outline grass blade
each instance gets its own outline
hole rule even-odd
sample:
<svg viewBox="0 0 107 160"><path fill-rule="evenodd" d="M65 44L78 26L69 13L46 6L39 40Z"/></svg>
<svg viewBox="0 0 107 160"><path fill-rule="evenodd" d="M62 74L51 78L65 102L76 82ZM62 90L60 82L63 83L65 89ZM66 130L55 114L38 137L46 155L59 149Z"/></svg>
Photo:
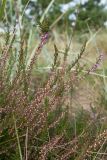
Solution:
<svg viewBox="0 0 107 160"><path fill-rule="evenodd" d="M14 116L14 115L13 113L13 118L14 122L16 135L17 139L19 152L20 158L20 160L23 160L22 155L21 147L20 144L18 132L16 124L16 120Z"/></svg>
<svg viewBox="0 0 107 160"><path fill-rule="evenodd" d="M2 19L4 12L6 4L6 0L2 0L2 2L0 10L0 21Z"/></svg>

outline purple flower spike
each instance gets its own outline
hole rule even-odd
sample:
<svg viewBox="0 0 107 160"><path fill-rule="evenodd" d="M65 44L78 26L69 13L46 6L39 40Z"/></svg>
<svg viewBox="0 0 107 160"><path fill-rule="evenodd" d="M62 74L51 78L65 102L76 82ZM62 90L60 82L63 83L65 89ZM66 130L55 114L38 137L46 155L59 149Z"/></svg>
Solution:
<svg viewBox="0 0 107 160"><path fill-rule="evenodd" d="M100 54L96 62L91 68L91 70L90 68L87 72L87 74L90 74L90 72L93 72L99 67L100 63L103 59L103 54Z"/></svg>
<svg viewBox="0 0 107 160"><path fill-rule="evenodd" d="M37 51L41 50L43 47L47 42L49 38L50 37L48 32L47 32L41 35L41 41L37 49Z"/></svg>
<svg viewBox="0 0 107 160"><path fill-rule="evenodd" d="M47 42L49 38L49 33L48 32L41 35L41 45L40 43L41 47L43 47L43 44L44 46Z"/></svg>

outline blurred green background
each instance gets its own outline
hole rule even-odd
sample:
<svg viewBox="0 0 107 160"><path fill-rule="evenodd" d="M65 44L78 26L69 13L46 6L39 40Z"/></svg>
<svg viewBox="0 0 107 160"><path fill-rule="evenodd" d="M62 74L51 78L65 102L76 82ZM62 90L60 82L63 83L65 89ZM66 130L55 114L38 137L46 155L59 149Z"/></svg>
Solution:
<svg viewBox="0 0 107 160"><path fill-rule="evenodd" d="M23 20L25 25L29 28L29 26L34 25L36 25L38 20L40 20L41 17L45 12L46 11L46 17L48 17L50 24L51 24L57 20L60 16L60 19L57 24L58 27L60 27L60 30L65 28L65 27L69 28L74 27L74 26L76 22L76 30L84 32L88 31L87 30L87 24L92 28L97 29L100 27L105 27L107 24L107 1L101 0L16 0L18 1L12 0L1 0L1 6L4 6L0 12L1 21L0 24L2 27L2 22L6 21L7 23L11 25L15 23L16 19L18 19L18 17L23 15Z"/></svg>

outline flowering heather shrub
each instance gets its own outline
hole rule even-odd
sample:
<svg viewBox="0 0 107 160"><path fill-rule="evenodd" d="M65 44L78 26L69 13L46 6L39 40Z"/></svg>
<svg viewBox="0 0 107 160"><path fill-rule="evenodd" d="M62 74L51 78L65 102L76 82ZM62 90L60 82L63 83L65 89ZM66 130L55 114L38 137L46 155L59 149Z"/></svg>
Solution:
<svg viewBox="0 0 107 160"><path fill-rule="evenodd" d="M102 53L98 58L95 64L83 74L81 74L83 68L79 66L79 61L81 60L86 48L86 41L84 44L79 54L75 60L69 66L67 63L67 58L69 47L66 48L64 52L63 62L60 62L59 57L59 51L56 45L54 45L55 50L53 63L52 68L47 76L45 84L41 83L37 88L31 88L33 68L42 49L49 39L51 35L47 32L44 32L40 37L40 43L36 50L33 58L32 58L28 67L26 67L27 39L24 30L21 36L19 52L18 56L15 54L16 34L15 28L11 36L9 32L6 34L6 38L4 46L0 54L0 122L1 120L0 129L0 160L14 159L37 160L53 159L57 160L78 159L87 159L92 149L94 147L96 152L99 148L99 144L100 146L104 143L103 140L106 136L107 132L106 130L99 135L96 139L94 138L97 133L96 128L97 128L94 124L94 120L91 121L90 114L85 113L76 113L77 117L77 124L76 134L74 134L75 119L72 113L71 119L69 116L70 99L72 95L74 88L87 76L93 71L97 68L98 64L102 61ZM38 78L36 78L34 83L39 83ZM97 142L100 138L100 144ZM90 129L90 126L93 127L93 129ZM94 134L90 132L95 131ZM91 141L94 142L90 145ZM60 67L62 69L57 69ZM92 134L92 137L89 135ZM40 80L42 81L42 77Z"/></svg>

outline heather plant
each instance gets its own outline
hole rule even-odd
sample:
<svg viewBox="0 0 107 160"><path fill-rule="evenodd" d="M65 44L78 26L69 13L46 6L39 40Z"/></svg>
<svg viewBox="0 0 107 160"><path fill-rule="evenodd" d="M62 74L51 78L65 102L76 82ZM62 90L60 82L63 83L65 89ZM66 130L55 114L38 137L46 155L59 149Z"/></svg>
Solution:
<svg viewBox="0 0 107 160"><path fill-rule="evenodd" d="M1 36L3 41L0 45L1 49L0 54L0 160L51 160L75 160L73 159L79 160L100 159L105 160L107 156L107 128L106 124L107 120L106 118L107 114L103 107L103 102L101 101L101 106L99 110L91 104L89 110L86 110L79 105L78 99L80 98L75 95L82 82L86 86L87 79L91 77L96 71L103 61L104 54L101 52L94 63L89 68L88 62L83 63L83 59L87 56L86 51L88 43L88 40L83 42L81 49L77 56L73 59L71 53L71 62L68 64L69 55L71 51L70 46L72 41L72 37L70 38L69 43L65 45L65 49L61 52L61 49L58 44L53 41L52 30L44 16L44 20L38 22L39 29L40 31L39 36L33 38L35 45L34 49L30 48L31 43L30 42L31 32L28 32L28 28L23 24L21 28L17 28L17 22L12 29L7 24L6 33ZM44 72L39 73L35 70L38 68L37 63L42 51L49 41L53 42L51 46L54 48L53 59L51 66L48 72ZM72 106L74 101L78 102L76 107ZM99 101L94 104L97 106ZM62 54L62 57L59 55Z"/></svg>
<svg viewBox="0 0 107 160"><path fill-rule="evenodd" d="M35 83L38 83L39 85L32 89L32 84L33 68L34 68L42 49L51 37L49 32L42 29L40 36L40 42L37 48L33 57L30 61L28 66L26 56L28 51L27 40L27 33L22 29L21 34L19 45L18 56L16 53L17 36L15 26L12 33L8 30L5 37L5 42L2 48L0 56L0 118L1 122L0 127L0 144L1 148L0 153L0 159L42 159L56 159L60 160L71 159L87 159L87 157L93 156L93 158L97 156L100 148L105 151L106 147L106 132L104 125L101 131L96 131L97 123L95 126L94 122L98 123L99 127L103 125L98 116L96 119L91 119L91 115L87 112L83 110L78 109L78 111L72 112L72 116L70 116L70 109L72 96L75 89L79 84L82 81L88 76L90 76L91 72L95 71L102 60L102 53L98 58L93 66L89 69L85 69L85 65L81 67L80 62L81 60L86 48L87 42L85 42L80 52L77 57L73 60L71 64L67 64L67 58L69 50L69 44L63 52L63 60L60 59L59 54L60 52L55 43L54 46L54 58L52 66L50 70L45 79L45 82L42 82L42 77L38 80L35 76ZM74 127L76 122L76 128ZM85 72L81 71L85 70ZM104 147L100 146L104 145Z"/></svg>

